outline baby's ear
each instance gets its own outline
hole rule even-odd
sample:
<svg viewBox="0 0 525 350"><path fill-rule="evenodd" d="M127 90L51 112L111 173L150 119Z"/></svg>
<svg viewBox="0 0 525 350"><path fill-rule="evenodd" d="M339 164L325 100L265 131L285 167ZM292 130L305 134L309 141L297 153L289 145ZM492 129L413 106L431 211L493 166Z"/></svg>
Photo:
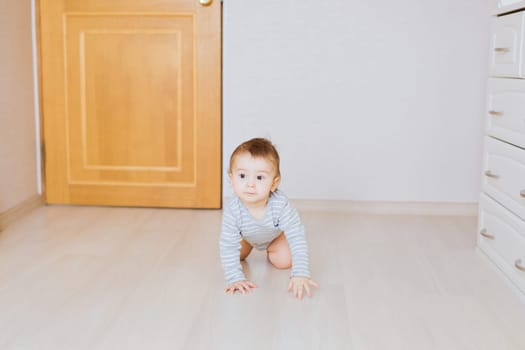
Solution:
<svg viewBox="0 0 525 350"><path fill-rule="evenodd" d="M276 176L273 180L272 186L271 188L271 192L274 192L277 188L280 182L280 176Z"/></svg>

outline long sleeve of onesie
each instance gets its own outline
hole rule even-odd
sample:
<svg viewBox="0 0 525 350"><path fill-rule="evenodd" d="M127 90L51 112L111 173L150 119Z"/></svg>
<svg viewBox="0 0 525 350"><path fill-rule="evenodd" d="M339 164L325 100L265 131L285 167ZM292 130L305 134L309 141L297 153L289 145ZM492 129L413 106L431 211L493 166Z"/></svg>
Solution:
<svg viewBox="0 0 525 350"><path fill-rule="evenodd" d="M295 276L310 277L309 266L308 248L305 233L304 227L295 208L286 200L282 212L279 216L279 227L282 232L283 230L286 237L290 248L292 259L292 264L291 277Z"/></svg>
<svg viewBox="0 0 525 350"><path fill-rule="evenodd" d="M238 221L234 215L235 212L233 202L231 202L224 209L222 220L221 233L219 244L221 262L224 272L225 279L229 285L238 281L246 280L240 261L240 249L241 247L240 242L242 238L240 228L238 224Z"/></svg>

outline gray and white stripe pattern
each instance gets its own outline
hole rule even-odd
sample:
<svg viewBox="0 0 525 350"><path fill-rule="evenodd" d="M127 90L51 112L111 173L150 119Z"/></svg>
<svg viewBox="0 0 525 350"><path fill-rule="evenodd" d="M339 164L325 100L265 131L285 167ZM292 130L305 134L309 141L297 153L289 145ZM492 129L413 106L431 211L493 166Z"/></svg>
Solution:
<svg viewBox="0 0 525 350"><path fill-rule="evenodd" d="M220 256L225 278L229 284L246 279L240 263L240 240L244 239L259 250L264 250L280 233L284 232L291 250L292 260L291 276L297 276L310 277L308 253L308 249L304 231L304 227L296 210L289 202L287 197L281 191L277 190L270 195L265 214L261 220L254 219L237 195L224 207L220 240Z"/></svg>

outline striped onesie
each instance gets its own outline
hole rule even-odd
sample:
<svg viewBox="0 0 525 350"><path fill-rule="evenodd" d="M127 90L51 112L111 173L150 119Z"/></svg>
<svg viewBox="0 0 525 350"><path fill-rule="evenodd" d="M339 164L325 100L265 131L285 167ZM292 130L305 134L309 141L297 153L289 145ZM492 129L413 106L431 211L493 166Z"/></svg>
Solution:
<svg viewBox="0 0 525 350"><path fill-rule="evenodd" d="M265 250L268 246L280 233L284 232L290 248L292 259L292 265L291 276L310 277L309 268L308 249L303 226L296 210L289 202L287 197L281 191L277 190L270 195L264 216L261 220L255 219L237 196L232 199L223 210L222 229L220 239L220 256L225 278L229 284L246 279L240 261L241 238L245 240L258 250Z"/></svg>

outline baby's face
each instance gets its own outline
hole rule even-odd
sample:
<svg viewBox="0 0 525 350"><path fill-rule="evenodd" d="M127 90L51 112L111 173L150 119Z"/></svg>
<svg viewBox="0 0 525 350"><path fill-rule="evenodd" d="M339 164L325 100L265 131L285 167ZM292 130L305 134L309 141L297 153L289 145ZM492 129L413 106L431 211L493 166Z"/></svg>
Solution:
<svg viewBox="0 0 525 350"><path fill-rule="evenodd" d="M248 153L241 153L235 157L232 166L232 171L229 175L234 191L244 204L249 207L256 207L265 206L269 197L271 192L275 191L279 183L280 178L276 176L276 170L272 163L268 160L263 158L254 158Z"/></svg>

